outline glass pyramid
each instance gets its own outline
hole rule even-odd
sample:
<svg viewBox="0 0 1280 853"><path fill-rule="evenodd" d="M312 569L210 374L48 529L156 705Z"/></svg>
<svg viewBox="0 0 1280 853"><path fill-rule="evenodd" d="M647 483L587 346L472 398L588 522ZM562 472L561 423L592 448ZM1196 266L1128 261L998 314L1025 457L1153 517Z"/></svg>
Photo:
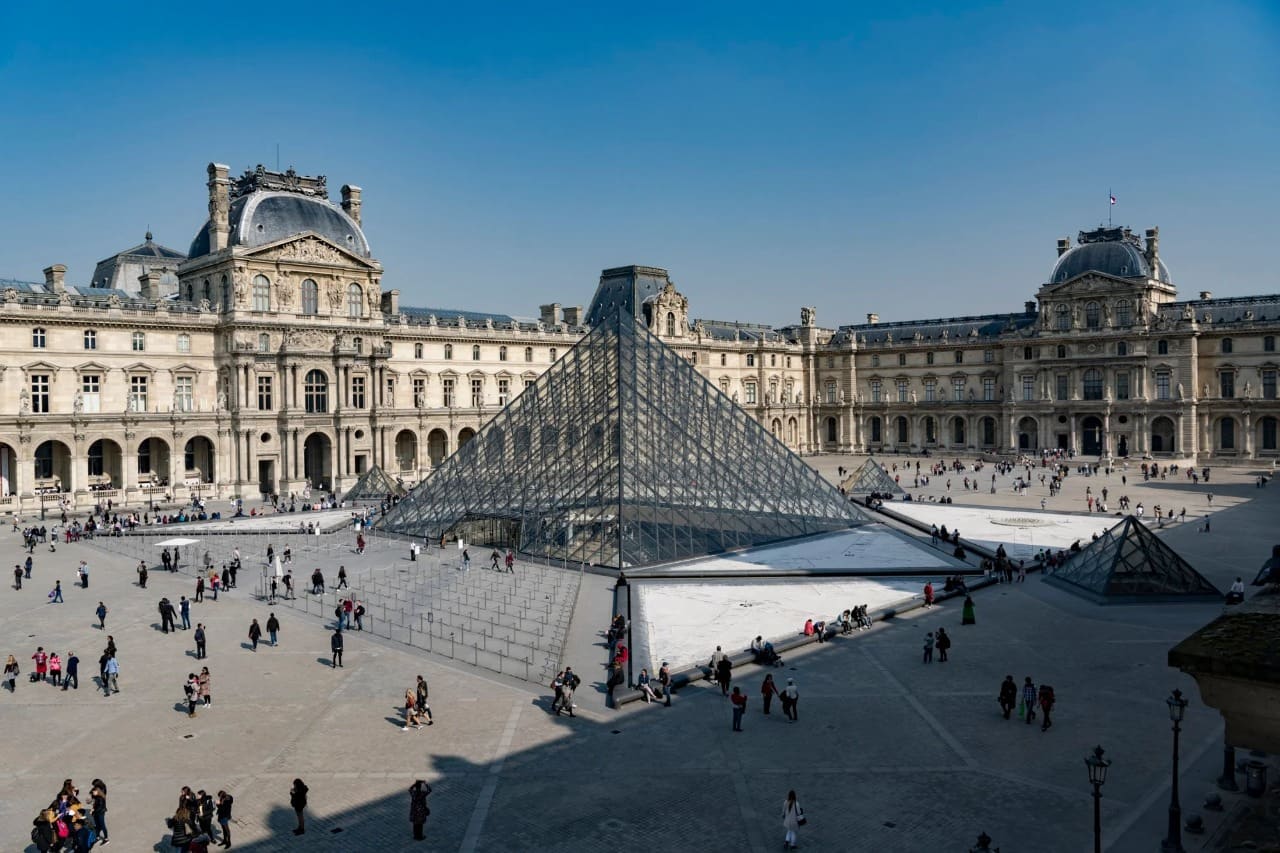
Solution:
<svg viewBox="0 0 1280 853"><path fill-rule="evenodd" d="M1070 558L1061 568L1044 577L1045 581L1100 603L1130 603L1184 601L1221 601L1222 594L1169 546L1133 516L1129 516Z"/></svg>
<svg viewBox="0 0 1280 853"><path fill-rule="evenodd" d="M846 482L845 489L848 494L869 494L873 492L880 494L900 495L905 493L893 476L880 464L873 459L868 459Z"/></svg>
<svg viewBox="0 0 1280 853"><path fill-rule="evenodd" d="M866 520L840 493L623 308L609 313L576 345L387 514L378 525L390 531L434 540L449 534L487 546L514 548L525 553L619 568L700 556L853 526Z"/></svg>
<svg viewBox="0 0 1280 853"><path fill-rule="evenodd" d="M375 465L364 472L349 491L343 497L343 501L353 503L379 503L384 500L396 497L402 497L407 491L394 479L379 467Z"/></svg>

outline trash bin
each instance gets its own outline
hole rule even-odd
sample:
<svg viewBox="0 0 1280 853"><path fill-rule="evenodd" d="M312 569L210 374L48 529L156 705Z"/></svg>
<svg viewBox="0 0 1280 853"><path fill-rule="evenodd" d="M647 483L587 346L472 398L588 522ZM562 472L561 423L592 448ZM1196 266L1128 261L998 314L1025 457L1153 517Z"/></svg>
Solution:
<svg viewBox="0 0 1280 853"><path fill-rule="evenodd" d="M1261 761L1253 760L1248 762L1245 772L1246 778L1246 794L1251 797L1260 798L1264 795L1267 787L1267 765Z"/></svg>

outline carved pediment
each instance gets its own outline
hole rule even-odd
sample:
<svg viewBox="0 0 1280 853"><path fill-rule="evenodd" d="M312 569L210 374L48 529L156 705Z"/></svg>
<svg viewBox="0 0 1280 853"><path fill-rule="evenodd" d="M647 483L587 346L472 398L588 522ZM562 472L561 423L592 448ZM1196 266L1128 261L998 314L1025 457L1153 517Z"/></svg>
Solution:
<svg viewBox="0 0 1280 853"><path fill-rule="evenodd" d="M286 335L286 347L292 351L315 351L328 352L333 348L333 339L331 334L318 329L308 330L290 330Z"/></svg>
<svg viewBox="0 0 1280 853"><path fill-rule="evenodd" d="M303 234L244 253L244 257L250 257L256 260L285 261L306 264L350 267L357 266L368 269L376 268L374 264L344 249L312 232L307 232Z"/></svg>

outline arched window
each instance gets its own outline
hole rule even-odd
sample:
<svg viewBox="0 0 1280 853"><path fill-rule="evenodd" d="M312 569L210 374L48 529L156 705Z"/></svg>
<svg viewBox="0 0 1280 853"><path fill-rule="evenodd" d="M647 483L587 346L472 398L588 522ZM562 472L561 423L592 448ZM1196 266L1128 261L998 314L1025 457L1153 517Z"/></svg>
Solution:
<svg viewBox="0 0 1280 853"><path fill-rule="evenodd" d="M194 287L192 284L188 283L186 287L186 297L187 301L194 301Z"/></svg>
<svg viewBox="0 0 1280 853"><path fill-rule="evenodd" d="M445 344L443 350L443 358L446 360L452 360L453 356L453 344Z"/></svg>
<svg viewBox="0 0 1280 853"><path fill-rule="evenodd" d="M869 442L877 444L882 443L882 420L878 417L872 417L869 421Z"/></svg>
<svg viewBox="0 0 1280 853"><path fill-rule="evenodd" d="M1094 368L1090 368L1083 373L1083 399L1088 400L1101 400L1103 395L1103 376L1101 370Z"/></svg>
<svg viewBox="0 0 1280 853"><path fill-rule="evenodd" d="M270 310L270 282L264 275L256 275L253 281L252 300L252 310L258 312L265 312Z"/></svg>
<svg viewBox="0 0 1280 853"><path fill-rule="evenodd" d="M1167 340L1161 340L1157 342L1157 355L1168 355L1169 351L1169 345Z"/></svg>
<svg viewBox="0 0 1280 853"><path fill-rule="evenodd" d="M826 418L826 438L827 442L834 443L838 441L838 425L836 419L832 417Z"/></svg>
<svg viewBox="0 0 1280 853"><path fill-rule="evenodd" d="M359 284L353 283L348 286L347 293L347 313L349 318L359 318L363 316L364 305L363 304L363 291Z"/></svg>
<svg viewBox="0 0 1280 853"><path fill-rule="evenodd" d="M1268 416L1261 419L1261 450L1268 451L1275 451L1278 449L1277 444L1277 418Z"/></svg>
<svg viewBox="0 0 1280 853"><path fill-rule="evenodd" d="M1224 338L1221 342L1221 354L1231 354L1233 351L1233 340L1230 338Z"/></svg>
<svg viewBox="0 0 1280 853"><path fill-rule="evenodd" d="M314 369L306 374L304 382L304 408L307 413L327 413L328 382L326 374L322 370Z"/></svg>
<svg viewBox="0 0 1280 853"><path fill-rule="evenodd" d="M675 337L675 316L673 312L669 312L666 316L666 335L669 337Z"/></svg>
<svg viewBox="0 0 1280 853"><path fill-rule="evenodd" d="M557 359L557 349L553 347L549 351L549 362L554 363Z"/></svg>
<svg viewBox="0 0 1280 853"><path fill-rule="evenodd" d="M258 337L258 348L259 352L264 353L270 352L271 344L270 334L266 333L260 333Z"/></svg>
<svg viewBox="0 0 1280 853"><path fill-rule="evenodd" d="M310 316L318 314L319 302L318 284L313 279L307 279L302 282L301 291L301 306L302 314Z"/></svg>
<svg viewBox="0 0 1280 853"><path fill-rule="evenodd" d="M1099 303L1092 301L1086 304L1085 313L1086 327L1089 329L1097 329L1100 325L1100 308Z"/></svg>
<svg viewBox="0 0 1280 853"><path fill-rule="evenodd" d="M1128 356L1128 347L1127 342L1121 341L1117 343L1116 354L1119 356Z"/></svg>
<svg viewBox="0 0 1280 853"><path fill-rule="evenodd" d="M232 295L229 281L227 275L222 275L220 279L220 300L223 310L228 310L232 304Z"/></svg>
<svg viewBox="0 0 1280 853"><path fill-rule="evenodd" d="M211 283L207 278L203 282L203 298L212 304L213 299Z"/></svg>
<svg viewBox="0 0 1280 853"><path fill-rule="evenodd" d="M746 367L755 367L755 359L754 354L746 354Z"/></svg>
<svg viewBox="0 0 1280 853"><path fill-rule="evenodd" d="M1132 323L1131 303L1126 299L1122 299L1116 302L1115 311L1115 321L1117 326L1124 327L1129 327Z"/></svg>
<svg viewBox="0 0 1280 853"><path fill-rule="evenodd" d="M1070 330L1071 322L1069 307L1064 304L1058 304L1055 309L1055 322L1057 330L1062 331Z"/></svg>
<svg viewBox="0 0 1280 853"><path fill-rule="evenodd" d="M473 345L472 350L472 361L479 361L481 357L481 349L479 345Z"/></svg>
<svg viewBox="0 0 1280 853"><path fill-rule="evenodd" d="M727 366L727 354L721 352L720 357L720 366Z"/></svg>
<svg viewBox="0 0 1280 853"><path fill-rule="evenodd" d="M1235 442L1236 422L1231 418L1224 418L1220 423L1220 450L1235 450Z"/></svg>

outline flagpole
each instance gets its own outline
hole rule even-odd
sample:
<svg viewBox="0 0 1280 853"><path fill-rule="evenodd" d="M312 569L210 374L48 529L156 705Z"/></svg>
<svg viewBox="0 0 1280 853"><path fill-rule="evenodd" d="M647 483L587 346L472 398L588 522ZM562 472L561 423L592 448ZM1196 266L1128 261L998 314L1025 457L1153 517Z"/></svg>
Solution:
<svg viewBox="0 0 1280 853"><path fill-rule="evenodd" d="M1109 199L1108 210L1108 228L1110 229L1112 226L1112 209L1114 206L1113 202L1111 202L1112 195L1112 191L1109 187L1108 195Z"/></svg>

